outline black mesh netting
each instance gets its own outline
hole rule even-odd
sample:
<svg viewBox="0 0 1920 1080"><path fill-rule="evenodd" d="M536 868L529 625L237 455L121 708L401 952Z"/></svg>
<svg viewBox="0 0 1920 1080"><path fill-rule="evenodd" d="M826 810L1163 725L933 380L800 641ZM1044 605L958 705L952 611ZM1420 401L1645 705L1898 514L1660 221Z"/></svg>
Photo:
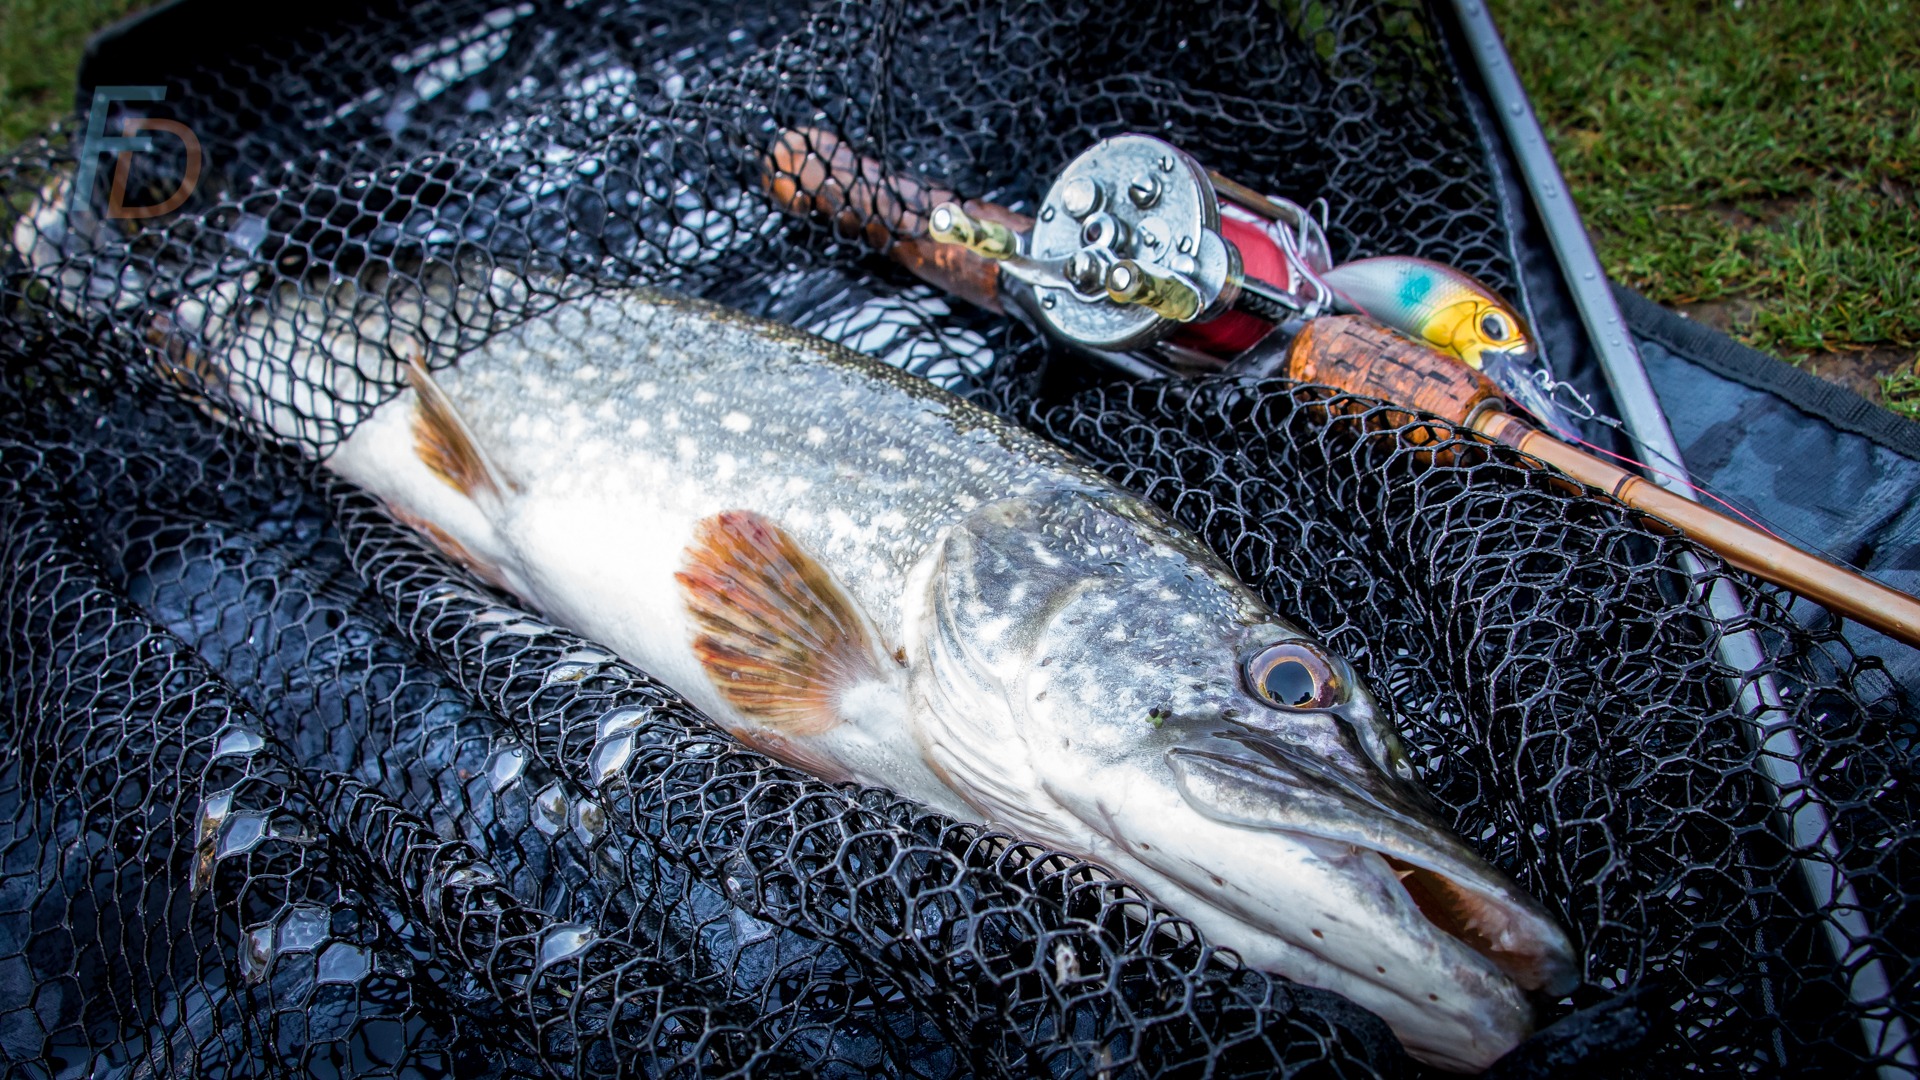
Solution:
<svg viewBox="0 0 1920 1080"><path fill-rule="evenodd" d="M0 166L8 223L0 385L0 718L0 1057L23 1076L330 1074L1367 1075L1414 1071L1379 1021L1336 996L1242 969L1100 870L873 791L828 786L739 747L650 677L475 581L314 462L396 386L387 359L412 350L443 366L478 340L594 290L664 285L816 330L938 380L1070 447L1198 530L1246 581L1350 658L1385 701L1460 834L1565 919L1585 957L1585 983L1542 1017L1591 1016L1624 993L1653 1021L1637 1050L1585 1064L1622 1075L1829 1073L1890 1061L1915 1017L1913 722L1879 664L1788 620L1777 597L1611 502L1446 429L1418 442L1368 404L1281 382L1119 383L1007 322L938 295L862 247L857 227L786 217L763 196L763 153L785 128L828 130L873 159L965 194L1030 208L1047 176L1098 137L1134 129L1166 136L1239 181L1296 197L1328 196L1337 254L1419 253L1510 285L1509 251L1431 14L1413 3L1088 4L486 3L265 17L211 3L176 7L97 81L166 86L166 99L116 110L184 121L206 150L203 179L180 210L144 221L100 217L113 166L71 199L78 121ZM129 204L164 196L185 166L179 141L130 157ZM291 389L259 385L260 366L205 364L238 351L293 358ZM1715 581L1746 600L1746 625L1717 624L1698 596ZM1725 666L1718 642L1750 630L1763 655L1755 672ZM1579 1038L1529 1048L1542 1069L1579 1064ZM609 713L638 718L624 741L599 738ZM235 401L279 400L263 431Z"/></svg>

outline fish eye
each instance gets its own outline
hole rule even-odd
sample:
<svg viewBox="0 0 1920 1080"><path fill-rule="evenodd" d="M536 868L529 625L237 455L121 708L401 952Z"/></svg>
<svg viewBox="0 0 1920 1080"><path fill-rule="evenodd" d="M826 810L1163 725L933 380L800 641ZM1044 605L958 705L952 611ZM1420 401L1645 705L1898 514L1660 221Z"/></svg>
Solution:
<svg viewBox="0 0 1920 1080"><path fill-rule="evenodd" d="M1495 342L1501 342L1507 340L1510 332L1507 321L1501 313L1491 311L1484 314L1480 322L1481 331L1486 338Z"/></svg>
<svg viewBox="0 0 1920 1080"><path fill-rule="evenodd" d="M1333 664L1326 655L1312 645L1297 640L1267 647L1252 655L1243 666L1243 675L1249 689L1267 705L1285 709L1322 709L1330 707L1346 697L1346 689Z"/></svg>

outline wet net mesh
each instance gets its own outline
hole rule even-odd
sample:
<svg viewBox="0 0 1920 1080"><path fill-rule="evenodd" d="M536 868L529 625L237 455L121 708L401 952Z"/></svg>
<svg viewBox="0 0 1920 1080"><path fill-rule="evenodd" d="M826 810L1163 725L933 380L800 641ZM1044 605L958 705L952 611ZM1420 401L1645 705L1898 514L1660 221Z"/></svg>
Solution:
<svg viewBox="0 0 1920 1080"><path fill-rule="evenodd" d="M931 378L1055 439L1191 525L1250 584L1349 658L1384 701L1459 834L1565 919L1585 958L1584 980L1513 1066L1620 1074L1825 1074L1896 1062L1915 1017L1913 721L1903 691L1831 633L1801 629L1773 593L1612 502L1447 428L1310 386L1226 379L1130 384L1006 321L935 293L868 249L861 221L793 218L765 197L765 150L787 129L825 130L897 173L1029 210L1058 166L1100 137L1133 129L1165 136L1241 182L1300 199L1327 196L1335 254L1420 253L1512 287L1510 249L1433 15L1411 3L1173 4L1127 11L1076 3L396 5L251 21L244 48L219 4L175 8L169 47L130 52L98 81L165 86L164 101L124 101L108 115L184 122L205 154L186 203L150 220L104 217L114 160L75 198L79 119L0 165L6 220L0 449L0 1055L17 1076L228 1075L1392 1075L1418 1072L1376 1018L1334 995L1243 968L1101 869L875 791L825 785L737 745L649 675L470 577L322 464L351 425L399 388L390 358L412 351L438 367L492 335L597 290L666 286L820 332ZM126 205L163 200L190 165L183 141L127 156ZM1591 1036L1623 997L1638 1011L1633 1037ZM1744 621L1717 622L1702 596L1717 587L1745 601ZM304 356L270 387L257 366L205 360Z"/></svg>

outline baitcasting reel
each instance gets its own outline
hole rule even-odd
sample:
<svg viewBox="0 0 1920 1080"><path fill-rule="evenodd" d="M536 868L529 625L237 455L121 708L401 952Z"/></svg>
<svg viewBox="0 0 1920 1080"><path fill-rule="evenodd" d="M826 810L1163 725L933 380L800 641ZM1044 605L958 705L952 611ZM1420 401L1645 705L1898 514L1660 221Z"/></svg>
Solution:
<svg viewBox="0 0 1920 1080"><path fill-rule="evenodd" d="M1337 295L1320 277L1333 268L1321 202L1311 209L1282 198L1265 196L1206 169L1180 149L1152 136L1129 134L1103 140L1072 161L1053 182L1029 231L971 213L955 200L934 207L926 230L935 241L957 245L999 264L1002 292L1052 335L1103 354L1154 352L1179 367L1209 366L1254 344L1276 324L1303 321L1339 307Z"/></svg>

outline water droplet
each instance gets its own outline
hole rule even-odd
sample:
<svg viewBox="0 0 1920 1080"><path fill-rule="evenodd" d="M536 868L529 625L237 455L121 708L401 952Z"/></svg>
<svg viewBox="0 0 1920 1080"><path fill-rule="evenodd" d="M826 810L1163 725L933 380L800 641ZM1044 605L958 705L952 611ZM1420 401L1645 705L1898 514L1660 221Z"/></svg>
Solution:
<svg viewBox="0 0 1920 1080"><path fill-rule="evenodd" d="M264 741L262 737L250 731L230 725L223 728L216 737L212 757L216 759L225 756L249 756L258 752L264 747Z"/></svg>
<svg viewBox="0 0 1920 1080"><path fill-rule="evenodd" d="M231 813L221 833L216 857L223 858L251 851L268 835L268 819L266 814L253 811Z"/></svg>
<svg viewBox="0 0 1920 1080"><path fill-rule="evenodd" d="M566 827L568 810L564 791L559 783L555 782L544 788L535 795L532 811L533 824L543 833L550 836L557 834Z"/></svg>
<svg viewBox="0 0 1920 1080"><path fill-rule="evenodd" d="M258 983L267 976L275 955L273 945L274 930L270 924L250 930L242 939L239 959L243 975L249 983Z"/></svg>
<svg viewBox="0 0 1920 1080"><path fill-rule="evenodd" d="M190 892L196 894L210 883L215 855L215 840L231 809L233 791L227 790L205 797L196 816L195 860L190 876Z"/></svg>
<svg viewBox="0 0 1920 1080"><path fill-rule="evenodd" d="M1041 303L1043 308L1051 310L1056 306L1057 302L1056 296L1050 292L1042 294Z"/></svg>
<svg viewBox="0 0 1920 1080"><path fill-rule="evenodd" d="M614 654L595 648L578 648L570 651L561 658L562 663L599 664L611 663L618 659Z"/></svg>
<svg viewBox="0 0 1920 1080"><path fill-rule="evenodd" d="M494 792L500 792L518 780L524 772L528 758L525 750L517 745L506 745L497 750L486 767L490 788Z"/></svg>
<svg viewBox="0 0 1920 1080"><path fill-rule="evenodd" d="M524 612L508 608L492 608L472 616L470 621L475 625L494 627L498 633L531 636L549 632L553 627Z"/></svg>
<svg viewBox="0 0 1920 1080"><path fill-rule="evenodd" d="M552 928L541 940L538 951L537 969L578 956L598 937L593 927L583 924L561 924Z"/></svg>
<svg viewBox="0 0 1920 1080"><path fill-rule="evenodd" d="M365 949L343 942L333 942L319 954L316 966L316 981L323 984L332 983L357 983L367 975L371 967L370 957Z"/></svg>
<svg viewBox="0 0 1920 1080"><path fill-rule="evenodd" d="M517 621L502 624L482 631L478 636L479 642L484 645L504 636L536 637L548 633L553 629L550 625L531 619L521 619Z"/></svg>
<svg viewBox="0 0 1920 1080"><path fill-rule="evenodd" d="M446 885L450 887L462 886L471 887L498 882L498 875L485 865L476 863L456 868L446 876Z"/></svg>
<svg viewBox="0 0 1920 1080"><path fill-rule="evenodd" d="M421 593L423 601L471 600L479 603L481 598L471 590L459 585L447 583L439 583L428 588Z"/></svg>
<svg viewBox="0 0 1920 1080"><path fill-rule="evenodd" d="M1508 108L1509 113L1516 117L1522 115L1524 108L1522 103L1516 101L1509 103Z"/></svg>
<svg viewBox="0 0 1920 1080"><path fill-rule="evenodd" d="M602 716L597 723L596 742L590 757L590 767L596 786L604 785L619 775L633 755L634 733L647 719L647 711L637 707L626 707L612 710Z"/></svg>
<svg viewBox="0 0 1920 1080"><path fill-rule="evenodd" d="M573 663L558 663L548 670L542 683L543 688L562 683L578 682L595 670L593 665Z"/></svg>
<svg viewBox="0 0 1920 1080"><path fill-rule="evenodd" d="M217 833L231 811L233 793L229 789L206 797L202 802L197 819L196 847L210 847L212 839Z"/></svg>
<svg viewBox="0 0 1920 1080"><path fill-rule="evenodd" d="M278 947L282 952L310 951L327 939L331 924L330 914L325 908L309 905L300 905L289 909L280 922L278 933Z"/></svg>
<svg viewBox="0 0 1920 1080"><path fill-rule="evenodd" d="M596 840L606 832L606 817L604 809L592 799L582 799L577 808L576 823L579 830L589 842Z"/></svg>
<svg viewBox="0 0 1920 1080"><path fill-rule="evenodd" d="M269 233L268 221L263 217L252 214L241 214L228 234L228 241L237 250L250 254L257 250Z"/></svg>

